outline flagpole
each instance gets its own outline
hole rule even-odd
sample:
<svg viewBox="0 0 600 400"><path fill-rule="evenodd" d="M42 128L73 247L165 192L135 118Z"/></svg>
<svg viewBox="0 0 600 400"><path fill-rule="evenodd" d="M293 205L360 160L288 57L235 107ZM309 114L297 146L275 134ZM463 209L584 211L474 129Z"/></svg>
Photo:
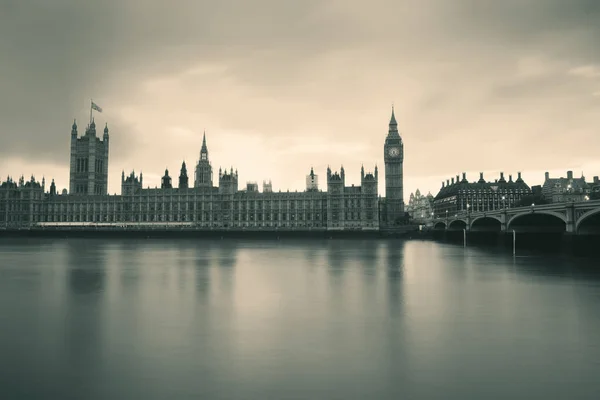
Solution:
<svg viewBox="0 0 600 400"><path fill-rule="evenodd" d="M93 116L92 113L93 115L93 110L92 103L93 105L93 101L91 98L90 109L90 124L91 126Z"/></svg>

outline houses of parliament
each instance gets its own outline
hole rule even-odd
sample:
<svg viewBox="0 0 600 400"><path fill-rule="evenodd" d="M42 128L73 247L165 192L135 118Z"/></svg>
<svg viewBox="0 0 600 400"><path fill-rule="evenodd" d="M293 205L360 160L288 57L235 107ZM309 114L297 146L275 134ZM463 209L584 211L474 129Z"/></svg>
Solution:
<svg viewBox="0 0 600 400"><path fill-rule="evenodd" d="M319 189L318 176L312 168L306 178L306 189L301 192L273 192L270 182L264 182L260 192L256 183L249 183L240 191L237 171L219 169L216 178L209 157L207 141L204 135L198 161L191 172L183 162L177 178L172 177L166 169L159 188L143 188L143 174L121 174L121 195L108 195L109 129L105 126L100 138L93 118L81 136L75 121L71 128L69 190L58 192L53 180L47 190L44 178L40 183L33 176L27 182L22 176L17 182L10 178L0 184L0 228L9 229L94 228L145 229L248 230L309 230L376 231L402 224L405 218L403 196L403 165L404 149L393 108L387 135L383 144L386 194L385 198L378 195L379 172L377 166L370 172L361 167L361 185L346 186L344 166L337 171L326 168L326 191Z"/></svg>

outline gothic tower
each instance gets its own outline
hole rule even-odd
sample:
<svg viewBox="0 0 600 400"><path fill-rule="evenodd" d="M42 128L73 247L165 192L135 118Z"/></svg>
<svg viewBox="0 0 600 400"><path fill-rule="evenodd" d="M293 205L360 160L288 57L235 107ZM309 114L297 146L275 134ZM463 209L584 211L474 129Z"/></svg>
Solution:
<svg viewBox="0 0 600 400"><path fill-rule="evenodd" d="M70 157L70 176L69 193L81 195L106 195L108 191L108 165L109 143L109 133L107 124L104 129L103 141L96 136L96 126L93 119L87 128L83 137L78 138L77 125L75 121L72 126L71 136Z"/></svg>
<svg viewBox="0 0 600 400"><path fill-rule="evenodd" d="M386 213L385 218L388 225L392 225L396 224L399 217L403 217L404 213L403 190L403 158L404 152L402 139L399 134L393 108L387 136L385 140L384 149L385 175L386 195Z"/></svg>
<svg viewBox="0 0 600 400"><path fill-rule="evenodd" d="M161 189L172 189L172 180L170 176L169 175L168 169L165 169L165 173L163 177L161 179Z"/></svg>
<svg viewBox="0 0 600 400"><path fill-rule="evenodd" d="M211 188L213 187L212 176L212 168L208 156L208 151L206 143L206 136L204 132L202 145L200 153L200 158L197 165L195 170L195 174L194 187L206 187Z"/></svg>
<svg viewBox="0 0 600 400"><path fill-rule="evenodd" d="M184 160L180 172L179 180L179 184L178 188L181 189L188 189L188 181L187 170L186 165Z"/></svg>

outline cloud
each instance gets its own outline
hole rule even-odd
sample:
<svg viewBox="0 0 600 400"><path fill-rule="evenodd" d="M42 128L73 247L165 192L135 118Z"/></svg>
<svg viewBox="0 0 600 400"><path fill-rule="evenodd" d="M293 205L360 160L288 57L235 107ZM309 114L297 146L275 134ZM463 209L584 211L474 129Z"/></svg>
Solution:
<svg viewBox="0 0 600 400"><path fill-rule="evenodd" d="M568 71L571 75L577 76L585 78L596 78L600 77L600 66L590 65L584 65L586 66L581 66L573 68Z"/></svg>
<svg viewBox="0 0 600 400"><path fill-rule="evenodd" d="M1 169L17 176L24 165L35 170L53 163L66 181L70 125L75 116L82 127L88 118L90 97L105 109L96 119L100 123L108 121L111 132L110 191L118 191L120 170L144 170L148 184L167 166L177 170L184 158L190 166L198 156L203 129L207 130L213 166L234 164L248 180L274 179L274 185L301 189L307 168L344 165L351 180L356 178L361 163L381 165L390 104L394 101L406 148L407 189L438 190L437 177L465 170L555 170L594 156L593 150L600 144L595 128L599 122L596 97L590 96L589 81L597 77L600 54L596 39L600 36L600 3L594 0L559 0L453 1L434 0L412 1L371 0L367 6L358 0L256 1L208 1L108 0L90 3L74 0L4 1L0 5L0 153Z"/></svg>

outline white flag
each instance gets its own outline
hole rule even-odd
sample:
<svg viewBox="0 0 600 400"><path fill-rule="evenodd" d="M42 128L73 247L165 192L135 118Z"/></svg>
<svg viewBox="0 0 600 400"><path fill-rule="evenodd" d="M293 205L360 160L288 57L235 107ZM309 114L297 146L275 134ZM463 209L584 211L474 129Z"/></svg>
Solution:
<svg viewBox="0 0 600 400"><path fill-rule="evenodd" d="M99 112L102 112L102 108L100 107L92 101L91 103L91 107L94 111L95 110Z"/></svg>

